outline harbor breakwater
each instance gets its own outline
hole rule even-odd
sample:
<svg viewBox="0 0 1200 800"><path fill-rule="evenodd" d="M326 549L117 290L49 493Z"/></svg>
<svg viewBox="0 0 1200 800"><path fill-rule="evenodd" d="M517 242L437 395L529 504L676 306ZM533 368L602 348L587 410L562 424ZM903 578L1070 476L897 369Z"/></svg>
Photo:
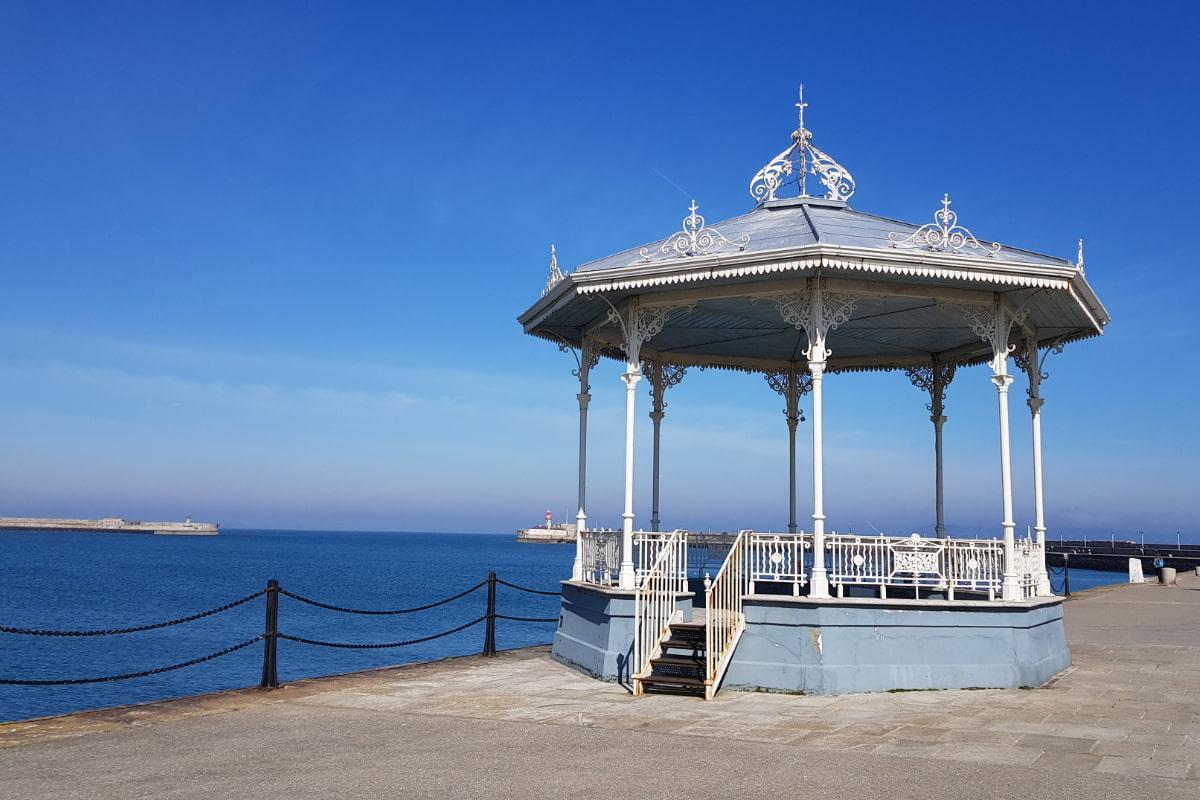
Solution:
<svg viewBox="0 0 1200 800"><path fill-rule="evenodd" d="M110 517L98 519L72 519L5 517L0 519L0 530L95 532L120 533L135 533L165 535L212 536L219 534L219 527L216 523L194 522L189 518L182 522L153 522L131 521L118 517Z"/></svg>

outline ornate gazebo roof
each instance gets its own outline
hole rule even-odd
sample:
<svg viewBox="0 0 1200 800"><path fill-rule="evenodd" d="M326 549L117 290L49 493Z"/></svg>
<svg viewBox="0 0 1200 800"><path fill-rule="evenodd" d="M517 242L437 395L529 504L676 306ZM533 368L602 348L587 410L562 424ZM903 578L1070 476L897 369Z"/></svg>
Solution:
<svg viewBox="0 0 1200 800"><path fill-rule="evenodd" d="M1046 347L1098 335L1110 318L1085 278L1081 241L1075 262L977 238L960 223L947 194L927 224L913 224L865 213L848 206L856 185L848 170L812 144L812 134L804 127L802 101L799 122L790 146L755 174L749 190L757 206L746 214L708 226L694 200L680 230L665 238L586 263L565 275L553 264L549 283L540 300L518 318L527 333L578 346L587 335L602 354L621 359L621 330L609 322L609 312L631 301L663 308L662 325L641 355L677 363L771 372L802 362L807 339L798 319L788 317L789 296L810 290L815 279L829 296L847 295L846 317L828 336L830 371L897 368L929 363L932 358L969 364L990 359L993 351L962 310L1001 302L1019 322L1023 335ZM810 175L824 187L824 198L807 193ZM798 196L780 199L781 191L793 185Z"/></svg>

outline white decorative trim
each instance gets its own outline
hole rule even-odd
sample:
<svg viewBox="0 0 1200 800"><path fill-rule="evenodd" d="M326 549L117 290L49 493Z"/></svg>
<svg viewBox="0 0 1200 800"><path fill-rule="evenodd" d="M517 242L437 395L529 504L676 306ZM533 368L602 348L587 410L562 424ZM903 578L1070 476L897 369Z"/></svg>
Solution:
<svg viewBox="0 0 1200 800"><path fill-rule="evenodd" d="M704 216L696 214L698 206L693 199L689 208L690 213L683 221L683 229L669 237L657 250L652 252L647 248L641 248L640 253L644 261L649 261L652 256L674 254L679 257L690 257L709 254L710 250L727 246L736 246L739 251L744 250L751 237L744 235L736 242L732 242L715 229L706 227Z"/></svg>
<svg viewBox="0 0 1200 800"><path fill-rule="evenodd" d="M635 304L631 308L627 319L611 305L607 312L608 321L618 324L624 333L624 339L618 346L626 354L627 362L634 371L639 366L641 346L646 343L663 330L672 314L681 308L691 310L696 303L672 303L670 304Z"/></svg>
<svg viewBox="0 0 1200 800"><path fill-rule="evenodd" d="M925 224L912 233L908 238L901 240L898 233L889 233L888 238L893 248L910 247L916 246L935 251L961 253L966 249L992 258L1002 247L997 243L993 243L989 246L982 245L970 231L957 223L957 214L950 209L951 201L947 192L944 196L941 209L934 213L935 222Z"/></svg>
<svg viewBox="0 0 1200 800"><path fill-rule="evenodd" d="M792 135L792 144L772 159L754 175L749 187L750 195L760 203L777 200L776 192L783 186L783 178L794 173L798 174L799 197L808 197L807 178L809 174L816 175L827 191L826 199L845 201L854 194L856 185L853 177L849 171L829 155L812 144L812 132L806 129L804 121L804 110L807 106L803 98L803 86L801 86L799 100L796 106L798 110L798 126Z"/></svg>
<svg viewBox="0 0 1200 800"><path fill-rule="evenodd" d="M960 303L954 303L938 300L938 307L957 310L966 320L972 332L992 348L993 356L990 363L995 376L1007 376L1007 358L1016 348L1016 344L1009 344L1012 328L1023 325L1029 314L1028 301L1014 311L998 301L990 305L979 305Z"/></svg>
<svg viewBox="0 0 1200 800"><path fill-rule="evenodd" d="M609 279L587 284L588 273L576 274L576 279L581 282L575 288L580 295L691 283L695 282L808 270L819 268L903 276L912 276L982 283L991 283L1022 288L1039 288L1063 291L1072 289L1070 278L1013 274L992 269L960 268L954 265L941 266L907 263L894 263L873 259L868 256L840 257L829 255L816 255L781 260L734 265L711 264L703 267L654 275ZM1011 263L1017 268L1029 266L1012 262L997 262L996 266ZM1079 297L1073 292L1074 299L1086 309ZM1089 315L1095 323L1094 315L1089 311Z"/></svg>
<svg viewBox="0 0 1200 800"><path fill-rule="evenodd" d="M551 244L550 251L550 255L549 274L545 288L541 292L542 296L548 294L565 276L558 266L555 244Z"/></svg>

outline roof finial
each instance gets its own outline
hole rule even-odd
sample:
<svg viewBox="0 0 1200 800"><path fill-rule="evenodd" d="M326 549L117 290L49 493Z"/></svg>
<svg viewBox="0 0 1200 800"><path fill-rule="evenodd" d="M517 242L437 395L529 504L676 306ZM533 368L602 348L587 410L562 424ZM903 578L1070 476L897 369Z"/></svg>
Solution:
<svg viewBox="0 0 1200 800"><path fill-rule="evenodd" d="M557 260L556 248L554 244L550 245L550 257L549 274L546 286L542 292L543 297L546 294L565 277L558 265Z"/></svg>
<svg viewBox="0 0 1200 800"><path fill-rule="evenodd" d="M1076 266L1080 273L1084 273L1084 241L1081 236L1078 241L1078 249L1077 262Z"/></svg>
<svg viewBox="0 0 1200 800"><path fill-rule="evenodd" d="M798 127L792 134L792 144L773 159L756 174L750 184L750 194L760 203L774 201L785 176L797 173L798 197L805 198L810 196L807 190L807 177L814 174L826 189L826 200L846 201L855 192L855 182L850 172L828 155L812 144L812 133L806 128L804 114L807 104L804 99L804 88L801 83L799 90L799 99L795 106L798 111Z"/></svg>
<svg viewBox="0 0 1200 800"><path fill-rule="evenodd" d="M810 136L805 128L804 113L807 104L804 100L804 86L801 82L799 86L799 100L795 105L798 110L798 128L793 137L795 141L801 144L798 152L800 197L807 197L807 153L803 145Z"/></svg>

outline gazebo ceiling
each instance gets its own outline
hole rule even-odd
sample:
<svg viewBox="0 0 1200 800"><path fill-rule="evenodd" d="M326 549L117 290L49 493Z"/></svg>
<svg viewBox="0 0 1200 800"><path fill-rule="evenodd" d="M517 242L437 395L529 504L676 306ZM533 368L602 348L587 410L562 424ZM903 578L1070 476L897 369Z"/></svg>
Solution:
<svg viewBox="0 0 1200 800"><path fill-rule="evenodd" d="M802 120L790 147L765 166L750 184L758 207L746 214L709 227L693 203L681 230L664 239L583 264L567 276L558 271L556 257L542 298L518 318L527 333L578 346L587 335L602 354L621 359L621 329L610 322L610 311L632 303L671 308L663 327L642 350L642 356L688 364L770 371L804 360L806 334L784 314L788 297L814 289L818 280L823 291L855 297L851 317L829 332L830 370L877 369L927 363L934 357L968 363L991 358L991 347L973 330L960 308L1001 303L1022 319L1021 334L1047 347L1100 334L1109 317L1084 277L1081 244L1077 263L978 239L958 222L947 195L929 225L910 224L853 210L846 202L855 189L850 172L814 146ZM795 174L800 197L778 199L784 176ZM811 173L828 189L825 199L808 196L805 181Z"/></svg>

